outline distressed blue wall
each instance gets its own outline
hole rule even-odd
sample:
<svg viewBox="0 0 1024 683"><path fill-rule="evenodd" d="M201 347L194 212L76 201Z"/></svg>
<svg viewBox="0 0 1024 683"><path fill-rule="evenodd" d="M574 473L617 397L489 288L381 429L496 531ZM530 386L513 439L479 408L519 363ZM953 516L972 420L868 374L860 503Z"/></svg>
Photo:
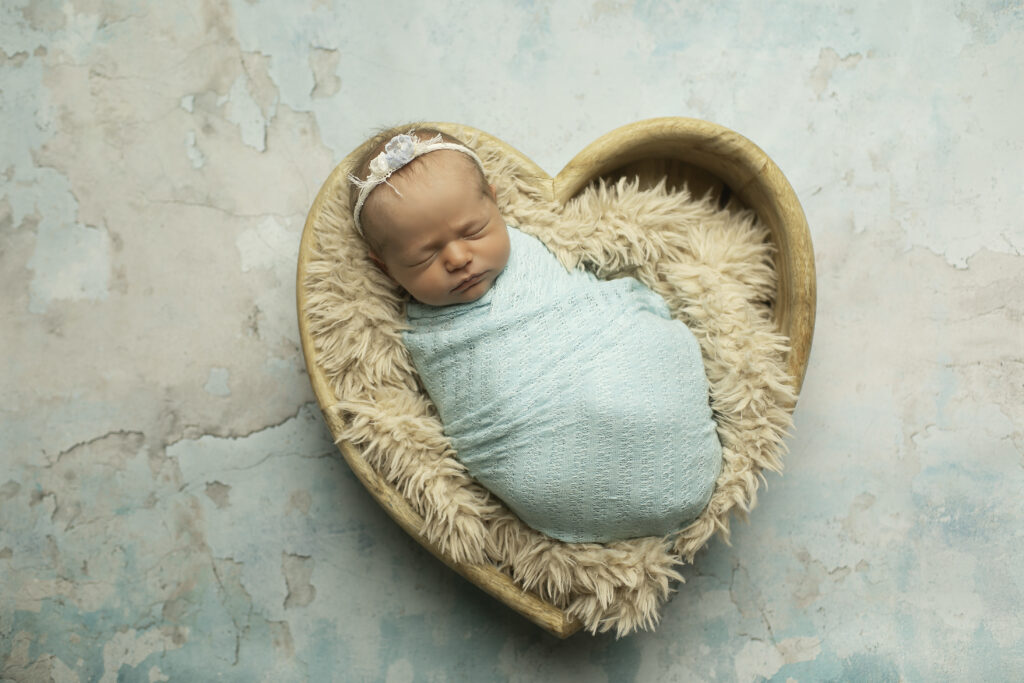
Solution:
<svg viewBox="0 0 1024 683"><path fill-rule="evenodd" d="M182 2L6 0L0 7L0 246L0 650L0 681L329 680L443 681L448 680L1009 680L1024 677L1024 496L1024 162L1024 49L1024 10L1019 2L670 3L647 1L478 3ZM491 600L431 558L384 515L337 457L304 374L294 315L294 267L305 212L330 168L377 127L412 119L460 121L499 135L554 173L590 140L622 124L658 115L694 116L733 127L762 146L785 171L804 204L815 242L819 279L818 327L785 477L771 476L749 525L737 524L731 548L715 540L689 572L656 632L623 639L579 635L559 643Z"/></svg>

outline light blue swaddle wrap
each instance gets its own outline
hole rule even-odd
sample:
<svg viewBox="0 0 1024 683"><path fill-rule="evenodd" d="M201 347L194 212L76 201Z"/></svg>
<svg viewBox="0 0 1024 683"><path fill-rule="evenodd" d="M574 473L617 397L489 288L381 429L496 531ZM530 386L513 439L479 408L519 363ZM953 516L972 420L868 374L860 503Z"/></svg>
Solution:
<svg viewBox="0 0 1024 683"><path fill-rule="evenodd" d="M684 324L671 318L664 300L633 278L604 281L581 269L568 272L539 240L510 226L511 253L505 269L485 295L474 302L436 308L410 301L406 311L410 329L402 335L427 392L437 407L446 432L469 474L502 500L528 525L554 538L571 542L599 542L668 533L693 520L706 506L721 468L721 450L708 401L708 385L697 340Z"/></svg>

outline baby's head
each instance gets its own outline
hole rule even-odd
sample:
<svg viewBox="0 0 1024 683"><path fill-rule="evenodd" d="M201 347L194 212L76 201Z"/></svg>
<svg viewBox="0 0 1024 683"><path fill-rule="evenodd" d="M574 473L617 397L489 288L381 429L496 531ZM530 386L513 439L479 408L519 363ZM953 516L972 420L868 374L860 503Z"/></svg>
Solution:
<svg viewBox="0 0 1024 683"><path fill-rule="evenodd" d="M357 166L353 179L352 200L355 221L368 245L370 256L382 270L421 303L438 306L475 301L488 291L507 263L510 247L506 225L497 207L495 188L487 183L478 156L457 140L438 131L421 128L395 135L397 128L382 134Z"/></svg>

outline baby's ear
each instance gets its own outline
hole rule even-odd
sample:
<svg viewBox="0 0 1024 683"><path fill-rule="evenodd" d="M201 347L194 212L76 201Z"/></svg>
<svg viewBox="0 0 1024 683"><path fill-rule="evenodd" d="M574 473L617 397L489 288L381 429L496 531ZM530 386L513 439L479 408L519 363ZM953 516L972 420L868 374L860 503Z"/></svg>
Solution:
<svg viewBox="0 0 1024 683"><path fill-rule="evenodd" d="M493 200L497 201L496 194L496 187L493 183L489 185L491 195Z"/></svg>
<svg viewBox="0 0 1024 683"><path fill-rule="evenodd" d="M388 270L386 265L380 257L373 251L369 249L368 256L373 263L385 273L389 275Z"/></svg>

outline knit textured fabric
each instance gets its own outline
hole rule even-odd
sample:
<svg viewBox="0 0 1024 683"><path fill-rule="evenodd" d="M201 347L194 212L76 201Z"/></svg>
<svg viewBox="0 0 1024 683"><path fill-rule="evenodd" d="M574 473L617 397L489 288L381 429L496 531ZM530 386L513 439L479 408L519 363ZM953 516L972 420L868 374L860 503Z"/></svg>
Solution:
<svg viewBox="0 0 1024 683"><path fill-rule="evenodd" d="M438 409L445 431L470 475L501 499L527 524L550 536L567 542L601 542L670 533L696 518L708 502L721 467L721 450L708 400L708 385L697 340L682 322L672 319L664 300L633 278L604 281L581 269L567 271L539 240L510 227L511 256L505 269L485 295L474 302L437 308L412 302L407 305L408 330L402 334L424 386Z"/></svg>

